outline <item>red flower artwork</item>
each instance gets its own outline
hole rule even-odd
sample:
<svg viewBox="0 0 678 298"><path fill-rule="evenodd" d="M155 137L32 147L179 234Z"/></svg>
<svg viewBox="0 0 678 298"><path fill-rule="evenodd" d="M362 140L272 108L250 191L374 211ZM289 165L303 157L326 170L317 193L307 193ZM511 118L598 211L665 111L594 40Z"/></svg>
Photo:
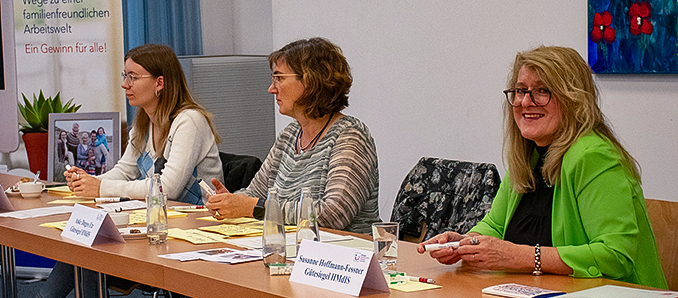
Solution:
<svg viewBox="0 0 678 298"><path fill-rule="evenodd" d="M638 35L642 33L649 35L653 32L653 26L650 21L650 17L652 10L652 6L646 1L641 2L637 2L633 3L629 9L630 27L630 32L634 35Z"/></svg>
<svg viewBox="0 0 678 298"><path fill-rule="evenodd" d="M616 34L615 30L611 27L612 19L611 15L608 11L602 12L602 16L599 12L595 14L593 24L593 28L591 34L591 40L597 44L603 40L608 43L612 43L614 41Z"/></svg>

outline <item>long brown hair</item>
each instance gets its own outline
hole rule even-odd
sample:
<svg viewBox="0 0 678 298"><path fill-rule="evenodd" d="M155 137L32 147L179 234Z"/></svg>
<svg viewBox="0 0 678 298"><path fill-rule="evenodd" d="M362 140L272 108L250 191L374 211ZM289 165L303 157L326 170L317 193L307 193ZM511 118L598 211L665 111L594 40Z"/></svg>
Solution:
<svg viewBox="0 0 678 298"><path fill-rule="evenodd" d="M615 146L622 159L623 164L632 176L640 182L640 172L638 163L625 149L617 139L606 119L599 107L598 90L593 80L591 68L574 49L554 46L542 46L535 49L523 52L517 54L507 84L507 88L514 88L517 81L520 69L524 66L536 72L542 81L552 93L552 101L557 100L560 106L562 121L554 139L546 154L542 171L543 177L552 185L560 183L561 166L563 157L569 149L580 137L593 132L608 140ZM508 164L513 189L520 193L528 192L534 189L536 184L531 165L532 154L536 145L533 141L524 138L515 122L513 114L513 108L505 100L504 105L504 157Z"/></svg>
<svg viewBox="0 0 678 298"><path fill-rule="evenodd" d="M206 119L217 143L219 143L220 139L214 127L211 114L195 101L189 92L184 73L178 59L172 49L168 46L156 44L148 44L132 48L125 56L124 61L130 59L141 66L152 75L156 77L162 76L164 81L164 88L158 92L159 103L155 113L161 133L162 146L156 152L156 157L161 156L164 151L166 142L172 122L179 113L187 109L194 109L201 113ZM136 132L132 140L133 147L138 151L146 143L150 120L146 112L142 109L137 109L136 115L133 126Z"/></svg>

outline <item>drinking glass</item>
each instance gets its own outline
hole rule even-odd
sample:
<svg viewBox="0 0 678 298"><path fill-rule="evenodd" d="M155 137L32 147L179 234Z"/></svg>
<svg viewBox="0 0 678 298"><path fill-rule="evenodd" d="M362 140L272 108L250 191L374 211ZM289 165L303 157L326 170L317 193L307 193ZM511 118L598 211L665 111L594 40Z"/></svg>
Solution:
<svg viewBox="0 0 678 298"><path fill-rule="evenodd" d="M381 270L396 270L397 257L398 253L398 242L399 224L394 222L384 222L380 223L376 223L372 224L372 228L374 245L374 251L380 264Z"/></svg>

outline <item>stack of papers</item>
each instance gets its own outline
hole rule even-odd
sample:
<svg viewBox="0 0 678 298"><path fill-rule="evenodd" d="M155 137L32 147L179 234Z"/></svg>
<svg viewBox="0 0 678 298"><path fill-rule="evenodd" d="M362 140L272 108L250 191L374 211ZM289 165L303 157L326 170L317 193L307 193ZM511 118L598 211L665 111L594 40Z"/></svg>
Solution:
<svg viewBox="0 0 678 298"><path fill-rule="evenodd" d="M203 260L208 261L232 264L240 263L258 260L262 260L262 252L258 250L251 250L239 251L227 248L220 248L216 249L213 249L171 254L159 255L159 257L176 260L183 261Z"/></svg>
<svg viewBox="0 0 678 298"><path fill-rule="evenodd" d="M192 229L184 230L177 228L172 228L168 230L168 237L184 240L196 244L221 243L225 242L224 240L225 236L213 233L201 231L197 229Z"/></svg>
<svg viewBox="0 0 678 298"><path fill-rule="evenodd" d="M223 225L204 227L199 228L200 230L212 232L221 234L229 236L262 236L262 229L252 228L246 227L242 225L223 224Z"/></svg>

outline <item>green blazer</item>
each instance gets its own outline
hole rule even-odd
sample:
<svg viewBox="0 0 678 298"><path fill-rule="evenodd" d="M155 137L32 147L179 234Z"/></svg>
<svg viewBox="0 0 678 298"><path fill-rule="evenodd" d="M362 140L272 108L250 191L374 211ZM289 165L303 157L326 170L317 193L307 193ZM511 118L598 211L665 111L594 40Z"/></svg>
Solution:
<svg viewBox="0 0 678 298"><path fill-rule="evenodd" d="M601 277L648 286L667 289L667 284L661 267L654 235L648 216L643 192L638 181L623 167L621 158L613 144L593 132L580 138L564 155L561 170L561 181L554 188L552 215L552 244L557 248L560 258L573 269L572 277ZM503 239L507 227L523 195L512 190L508 172L500 186L489 213L470 231Z"/></svg>

